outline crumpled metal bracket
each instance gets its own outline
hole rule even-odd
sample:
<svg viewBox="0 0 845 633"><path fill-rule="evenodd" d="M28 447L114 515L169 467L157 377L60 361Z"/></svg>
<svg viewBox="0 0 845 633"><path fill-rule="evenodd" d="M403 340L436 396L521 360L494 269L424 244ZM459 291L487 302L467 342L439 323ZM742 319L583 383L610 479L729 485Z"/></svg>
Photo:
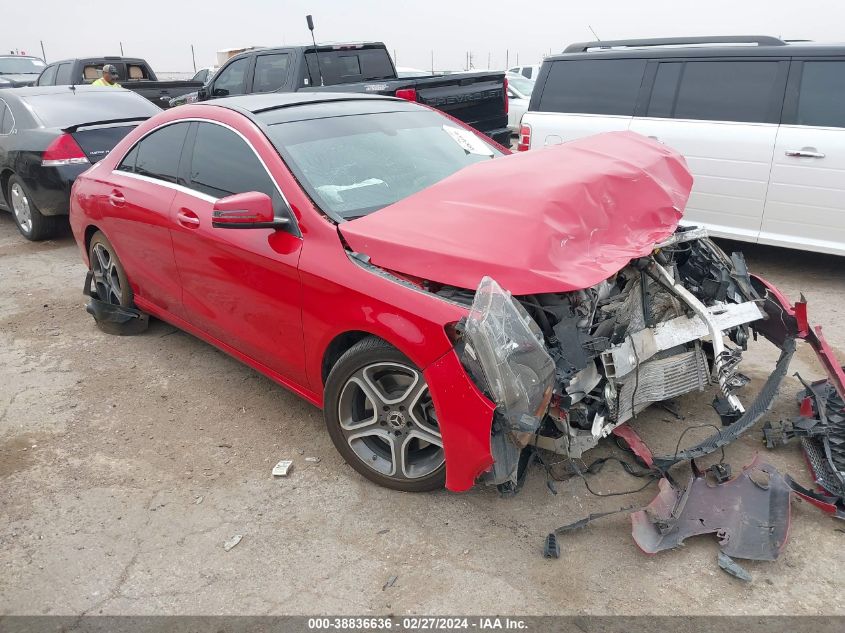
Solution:
<svg viewBox="0 0 845 633"><path fill-rule="evenodd" d="M659 494L646 508L632 514L632 536L639 547L646 553L651 554L678 547L689 537L704 534L717 534L722 552L733 558L760 560L776 560L784 549L788 536L790 524L790 487L782 474L770 464L762 463L756 457L736 478L721 484L713 483L696 467L686 489L678 489L666 478L659 480Z"/></svg>

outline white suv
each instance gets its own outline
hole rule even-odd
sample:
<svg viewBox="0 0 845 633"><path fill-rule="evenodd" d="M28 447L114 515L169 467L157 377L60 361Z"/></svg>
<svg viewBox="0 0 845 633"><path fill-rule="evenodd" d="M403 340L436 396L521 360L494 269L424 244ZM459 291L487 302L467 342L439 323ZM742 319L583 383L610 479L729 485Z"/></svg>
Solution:
<svg viewBox="0 0 845 633"><path fill-rule="evenodd" d="M771 37L721 37L591 42L569 46L563 54L545 59L520 130L520 150L539 148L610 130L631 130L662 141L683 153L696 180L685 215L685 223L706 226L716 236L835 254L845 255L845 45L790 43Z"/></svg>

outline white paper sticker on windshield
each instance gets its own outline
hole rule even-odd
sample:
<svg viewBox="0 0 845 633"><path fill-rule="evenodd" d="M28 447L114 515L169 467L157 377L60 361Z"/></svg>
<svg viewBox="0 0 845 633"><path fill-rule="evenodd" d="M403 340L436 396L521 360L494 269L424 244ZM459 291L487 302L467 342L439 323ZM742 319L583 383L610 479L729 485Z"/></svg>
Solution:
<svg viewBox="0 0 845 633"><path fill-rule="evenodd" d="M461 148L470 153L480 155L489 156L493 156L493 152L491 148L473 133L462 129L446 125L443 125L443 128Z"/></svg>

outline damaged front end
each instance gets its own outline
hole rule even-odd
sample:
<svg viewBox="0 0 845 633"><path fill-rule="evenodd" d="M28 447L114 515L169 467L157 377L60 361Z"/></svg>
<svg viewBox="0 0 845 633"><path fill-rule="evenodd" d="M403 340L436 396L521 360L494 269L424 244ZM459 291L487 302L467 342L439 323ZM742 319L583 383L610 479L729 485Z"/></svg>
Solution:
<svg viewBox="0 0 845 633"><path fill-rule="evenodd" d="M630 428L618 429L650 405L709 388L715 391L713 406L724 427L706 441L670 456L653 456L643 444L638 455L647 466L665 470L675 463L715 451L748 430L770 408L795 348L794 333L784 332L777 341L784 353L757 398L746 409L737 393L749 380L737 370L755 325L766 320L773 304L763 286L751 280L741 254L729 257L698 228L679 228L673 236L657 245L649 256L638 258L599 285L571 292L512 296L490 278L484 278L473 297L469 315L462 323L462 338L458 349L464 366L476 384L496 405L490 445L495 464L482 478L506 491L518 488L520 454L529 445L576 459L613 431L631 443L638 439Z"/></svg>

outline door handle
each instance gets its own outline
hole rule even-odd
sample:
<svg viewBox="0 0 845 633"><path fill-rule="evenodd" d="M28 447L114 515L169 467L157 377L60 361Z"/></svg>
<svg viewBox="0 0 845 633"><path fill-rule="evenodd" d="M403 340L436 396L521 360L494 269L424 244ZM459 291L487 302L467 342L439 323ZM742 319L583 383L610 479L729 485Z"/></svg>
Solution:
<svg viewBox="0 0 845 633"><path fill-rule="evenodd" d="M789 157L796 157L825 158L825 154L817 151L813 148L803 148L800 150L786 150L785 155Z"/></svg>
<svg viewBox="0 0 845 633"><path fill-rule="evenodd" d="M117 207L121 207L125 205L125 198L121 192L117 191L113 191L108 197L109 201L111 205Z"/></svg>
<svg viewBox="0 0 845 633"><path fill-rule="evenodd" d="M196 214L188 209L180 209L176 214L178 222L182 225L189 228L197 228L200 224L200 219Z"/></svg>

